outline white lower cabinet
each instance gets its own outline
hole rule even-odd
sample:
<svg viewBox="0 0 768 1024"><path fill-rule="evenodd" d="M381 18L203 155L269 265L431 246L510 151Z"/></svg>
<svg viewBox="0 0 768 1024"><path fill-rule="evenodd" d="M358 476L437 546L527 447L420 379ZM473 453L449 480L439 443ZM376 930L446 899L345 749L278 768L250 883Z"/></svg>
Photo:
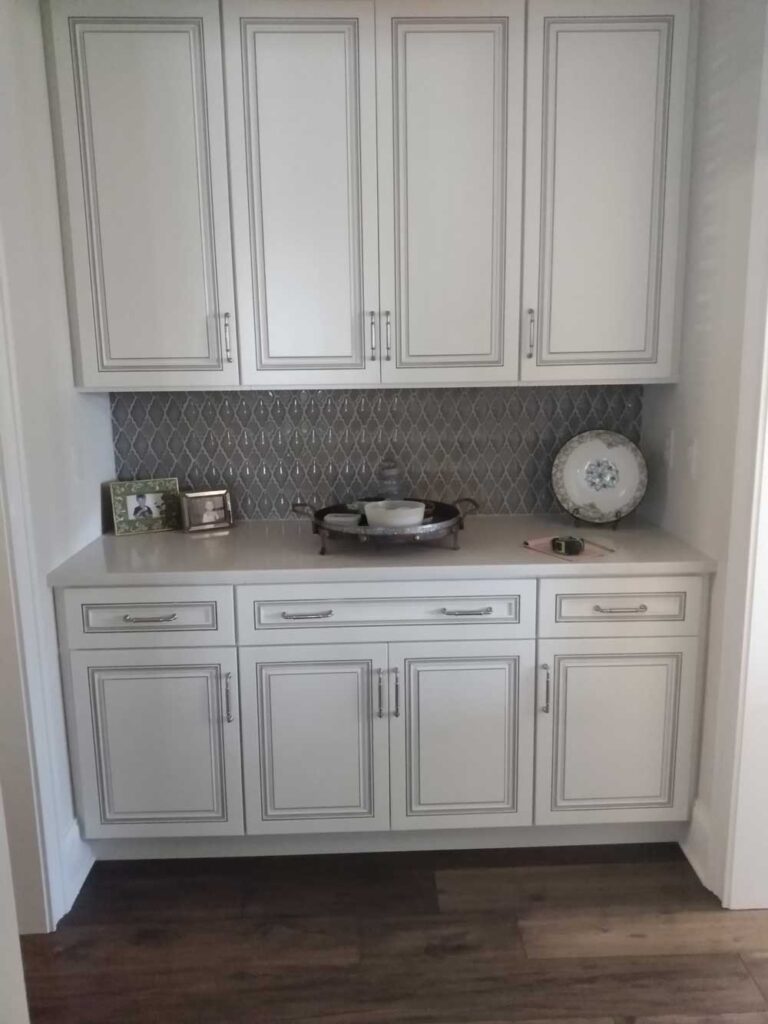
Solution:
<svg viewBox="0 0 768 1024"><path fill-rule="evenodd" d="M252 834L388 830L389 824L388 731L386 672L388 647L384 644L330 644L323 645L241 648L243 763L247 833Z"/></svg>
<svg viewBox="0 0 768 1024"><path fill-rule="evenodd" d="M535 823L558 824L684 820L689 816L690 778L694 738L698 639L690 637L654 638L637 637L616 639L564 639L540 641L539 648Z"/></svg>
<svg viewBox="0 0 768 1024"><path fill-rule="evenodd" d="M85 838L162 837L243 834L243 813L237 668L234 648L195 649L79 651L71 653L72 724L76 733L73 758L77 772L81 821Z"/></svg>
<svg viewBox="0 0 768 1024"><path fill-rule="evenodd" d="M422 829L528 825L532 824L535 672L535 641L458 641L447 643L390 644L390 760L392 828L398 829Z"/></svg>

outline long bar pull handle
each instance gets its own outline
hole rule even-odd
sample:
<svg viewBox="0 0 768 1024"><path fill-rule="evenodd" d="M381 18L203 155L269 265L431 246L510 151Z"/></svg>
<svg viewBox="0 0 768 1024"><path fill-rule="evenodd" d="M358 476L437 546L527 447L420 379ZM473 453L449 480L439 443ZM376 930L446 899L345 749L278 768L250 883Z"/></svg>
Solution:
<svg viewBox="0 0 768 1024"><path fill-rule="evenodd" d="M378 705L377 716L379 719L383 719L383 670L379 667L377 670Z"/></svg>
<svg viewBox="0 0 768 1024"><path fill-rule="evenodd" d="M613 615L634 614L645 614L648 610L648 606L642 602L640 605L629 607L607 607L596 604L593 607L593 611L600 614Z"/></svg>
<svg viewBox="0 0 768 1024"><path fill-rule="evenodd" d="M477 609L459 609L453 610L443 607L438 610L440 614L451 617L486 616L491 615L493 611L493 606L487 606Z"/></svg>
<svg viewBox="0 0 768 1024"><path fill-rule="evenodd" d="M370 357L371 361L375 361L376 357L376 312L372 310L369 312L370 334Z"/></svg>
<svg viewBox="0 0 768 1024"><path fill-rule="evenodd" d="M326 611L299 613L291 613L284 611L280 614L282 619L291 621L298 620L318 620L327 619L333 616L333 610L324 610Z"/></svg>
<svg viewBox="0 0 768 1024"><path fill-rule="evenodd" d="M224 337L225 355L227 363L233 363L233 358L230 334L231 314L227 311L224 315Z"/></svg>
<svg viewBox="0 0 768 1024"><path fill-rule="evenodd" d="M385 361L391 361L391 311L386 309L383 313L385 320Z"/></svg>
<svg viewBox="0 0 768 1024"><path fill-rule="evenodd" d="M137 616L126 613L123 617L123 621L129 624L161 624L174 622L177 618L176 612L165 615L153 616Z"/></svg>
<svg viewBox="0 0 768 1024"><path fill-rule="evenodd" d="M545 674L545 699L541 711L546 714L549 714L551 710L551 670L549 664L542 664L540 667Z"/></svg>
<svg viewBox="0 0 768 1024"><path fill-rule="evenodd" d="M395 699L394 718L400 718L400 693L399 672L398 668L394 668L395 692Z"/></svg>
<svg viewBox="0 0 768 1024"><path fill-rule="evenodd" d="M225 713L226 721L230 724L233 720L233 716L231 704L231 682L232 674L228 672L225 675Z"/></svg>
<svg viewBox="0 0 768 1024"><path fill-rule="evenodd" d="M532 307L526 310L529 321L529 328L528 347L526 355L526 358L531 359L534 357L536 334L535 311Z"/></svg>

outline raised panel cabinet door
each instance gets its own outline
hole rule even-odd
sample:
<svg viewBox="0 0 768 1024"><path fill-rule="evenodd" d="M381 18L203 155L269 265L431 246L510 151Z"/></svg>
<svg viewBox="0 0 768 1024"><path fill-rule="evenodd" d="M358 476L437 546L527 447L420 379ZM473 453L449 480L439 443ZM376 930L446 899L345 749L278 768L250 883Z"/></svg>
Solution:
<svg viewBox="0 0 768 1024"><path fill-rule="evenodd" d="M385 383L458 384L512 382L518 380L518 328L523 139L524 3L510 0L376 0L382 336L382 373Z"/></svg>
<svg viewBox="0 0 768 1024"><path fill-rule="evenodd" d="M686 637L539 641L536 753L536 825L683 820L689 818L697 700L697 638Z"/></svg>
<svg viewBox="0 0 768 1024"><path fill-rule="evenodd" d="M243 755L247 834L385 830L389 829L388 730L386 679L387 647L383 644L333 644L313 646L241 648L239 653L242 677Z"/></svg>
<svg viewBox="0 0 768 1024"><path fill-rule="evenodd" d="M244 384L278 386L379 384L379 346L374 24L372 0L224 0L223 8L228 99L235 253Z"/></svg>
<svg viewBox="0 0 768 1024"><path fill-rule="evenodd" d="M535 641L453 641L445 643L407 643L390 645L390 753L392 829L417 829L528 826L532 824L533 793L535 656Z"/></svg>
<svg viewBox="0 0 768 1024"><path fill-rule="evenodd" d="M51 0L46 11L52 44L50 85L54 103L70 310L77 384L100 389L222 386L239 384L230 229L223 88L218 3L214 0Z"/></svg>
<svg viewBox="0 0 768 1024"><path fill-rule="evenodd" d="M676 373L675 332L690 7L686 0L532 0L529 7L526 119L527 128L523 287L521 310L521 374L523 381L607 381L668 379Z"/></svg>
<svg viewBox="0 0 768 1024"><path fill-rule="evenodd" d="M237 667L235 649L199 649L191 650L144 650L84 651L71 653L71 716L73 757L82 828L85 838L172 837L244 834Z"/></svg>

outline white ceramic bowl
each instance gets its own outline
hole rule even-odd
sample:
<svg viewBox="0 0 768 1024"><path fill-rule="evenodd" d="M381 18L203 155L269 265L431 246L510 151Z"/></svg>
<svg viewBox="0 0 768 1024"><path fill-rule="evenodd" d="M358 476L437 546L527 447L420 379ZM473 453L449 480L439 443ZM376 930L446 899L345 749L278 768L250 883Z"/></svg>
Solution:
<svg viewBox="0 0 768 1024"><path fill-rule="evenodd" d="M341 513L329 513L323 518L323 522L330 527L350 527L359 524L362 517L360 512L343 512Z"/></svg>
<svg viewBox="0 0 768 1024"><path fill-rule="evenodd" d="M402 527L419 525L423 521L425 513L425 506L423 502L403 500L382 500L365 503L365 513L368 524L374 527Z"/></svg>

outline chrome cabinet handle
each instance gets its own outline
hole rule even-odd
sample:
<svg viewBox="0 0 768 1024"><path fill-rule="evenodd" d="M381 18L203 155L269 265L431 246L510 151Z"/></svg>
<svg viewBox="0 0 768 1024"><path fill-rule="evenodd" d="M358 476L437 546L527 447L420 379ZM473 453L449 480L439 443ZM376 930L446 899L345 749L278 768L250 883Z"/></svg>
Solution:
<svg viewBox="0 0 768 1024"><path fill-rule="evenodd" d="M230 335L230 330L231 314L227 311L224 315L224 341L226 361L232 363L233 359Z"/></svg>
<svg viewBox="0 0 768 1024"><path fill-rule="evenodd" d="M385 345L385 361L391 361L391 310L385 310L383 314L385 318L385 336L386 340Z"/></svg>
<svg viewBox="0 0 768 1024"><path fill-rule="evenodd" d="M230 688L231 680L231 673L227 672L225 675L225 713L226 721L230 724L233 720L233 715L231 705L231 692Z"/></svg>
<svg viewBox="0 0 768 1024"><path fill-rule="evenodd" d="M492 614L493 610L492 605L477 609L459 609L453 610L443 607L439 609L439 613L446 616L456 617L467 616L487 616Z"/></svg>
<svg viewBox="0 0 768 1024"><path fill-rule="evenodd" d="M318 612L294 613L291 613L284 611L281 614L282 619L287 620L314 620L327 619L333 616L333 610L328 610L324 611Z"/></svg>
<svg viewBox="0 0 768 1024"><path fill-rule="evenodd" d="M370 357L371 361L375 361L376 357L376 312L372 310L369 314L370 326Z"/></svg>
<svg viewBox="0 0 768 1024"><path fill-rule="evenodd" d="M130 624L160 624L174 622L177 618L176 612L165 615L153 616L137 616L126 613L123 617L123 621Z"/></svg>
<svg viewBox="0 0 768 1024"><path fill-rule="evenodd" d="M648 610L648 606L642 602L640 605L633 607L605 607L595 603L592 610L596 613L610 615L633 614L645 614Z"/></svg>
<svg viewBox="0 0 768 1024"><path fill-rule="evenodd" d="M377 672L378 700L378 704L377 717L382 720L383 716L383 670L378 667Z"/></svg>
<svg viewBox="0 0 768 1024"><path fill-rule="evenodd" d="M551 672L549 664L543 664L539 667L545 672L545 697L544 704L541 708L541 711L546 714L549 714L551 710Z"/></svg>
<svg viewBox="0 0 768 1024"><path fill-rule="evenodd" d="M400 718L400 695L399 672L398 668L394 668L393 670L395 682L395 699L394 718Z"/></svg>
<svg viewBox="0 0 768 1024"><path fill-rule="evenodd" d="M535 337L536 333L535 326L535 311L532 307L526 310L529 320L529 328L528 349L526 354L526 358L530 359L534 357L535 343Z"/></svg>

